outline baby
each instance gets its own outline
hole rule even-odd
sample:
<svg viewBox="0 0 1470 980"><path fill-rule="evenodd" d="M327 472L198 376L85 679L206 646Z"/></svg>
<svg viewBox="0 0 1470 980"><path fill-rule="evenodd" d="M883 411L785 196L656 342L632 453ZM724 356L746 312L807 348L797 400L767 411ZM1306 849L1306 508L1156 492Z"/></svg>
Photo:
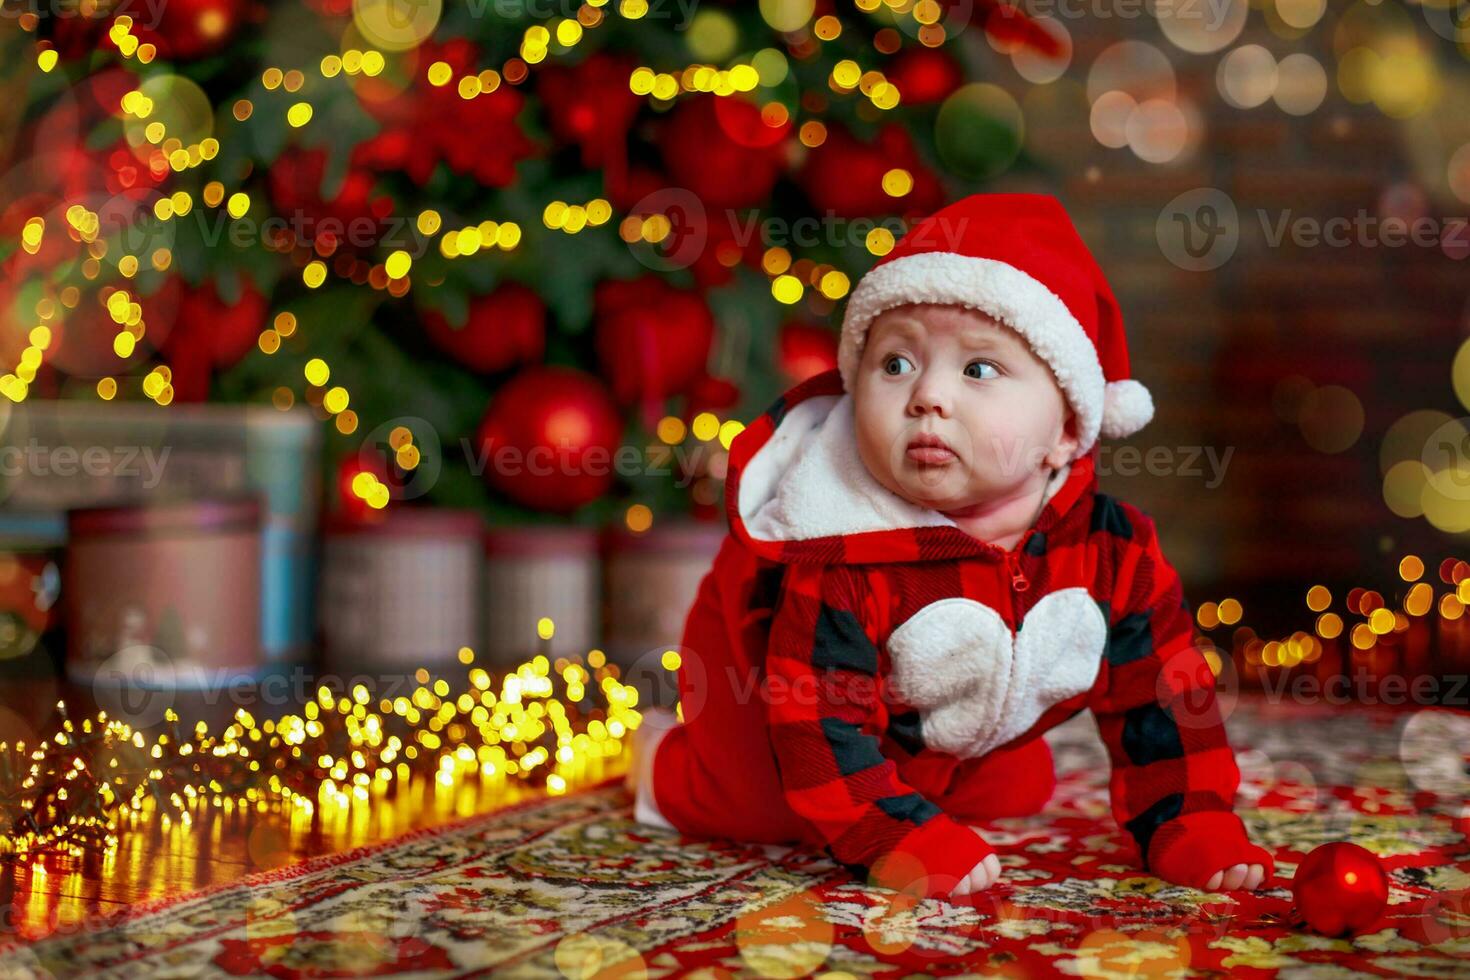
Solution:
<svg viewBox="0 0 1470 980"><path fill-rule="evenodd" d="M974 823L1038 812L1051 797L1056 782L1045 731L1090 708L1111 760L1110 808L1137 847L1140 865L1162 879L1207 890L1259 887L1275 869L1270 853L1251 842L1232 806L1240 777L1215 700L1215 676L1194 640L1192 614L1147 513L1097 491L1097 438L1130 436L1152 419L1152 397L1129 373L1126 339L1113 293L1058 201L1040 195L973 195L919 222L858 284L846 307L837 367L788 391L732 443L726 487L730 531L686 619L679 679L682 723L665 710L648 711L636 733L630 782L637 820L699 836L814 844L867 882L940 898L983 891L1000 878L1000 860Z"/></svg>

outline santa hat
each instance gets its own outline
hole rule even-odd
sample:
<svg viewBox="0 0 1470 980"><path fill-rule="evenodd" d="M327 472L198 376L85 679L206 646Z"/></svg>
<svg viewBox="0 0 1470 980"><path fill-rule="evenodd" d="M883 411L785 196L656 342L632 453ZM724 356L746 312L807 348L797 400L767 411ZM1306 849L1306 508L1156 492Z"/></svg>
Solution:
<svg viewBox="0 0 1470 980"><path fill-rule="evenodd" d="M983 312L1016 330L1051 369L1077 417L1079 441L1076 458L1090 451L1099 436L1122 438L1140 430L1153 416L1153 401L1148 389L1131 377L1121 310L1098 265L1056 197L1038 194L975 194L949 205L918 223L859 281L846 305L837 362L846 391L852 391L868 330L874 318L888 309L911 303L956 304Z"/></svg>

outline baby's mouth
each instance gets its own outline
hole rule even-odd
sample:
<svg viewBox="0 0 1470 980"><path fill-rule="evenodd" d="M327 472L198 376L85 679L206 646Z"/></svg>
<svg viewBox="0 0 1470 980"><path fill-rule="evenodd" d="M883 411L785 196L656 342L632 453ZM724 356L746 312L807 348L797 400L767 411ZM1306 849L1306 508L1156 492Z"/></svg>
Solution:
<svg viewBox="0 0 1470 980"><path fill-rule="evenodd" d="M955 460L957 456L945 441L935 435L923 434L910 440L906 448L906 458L922 466L935 466L944 465Z"/></svg>

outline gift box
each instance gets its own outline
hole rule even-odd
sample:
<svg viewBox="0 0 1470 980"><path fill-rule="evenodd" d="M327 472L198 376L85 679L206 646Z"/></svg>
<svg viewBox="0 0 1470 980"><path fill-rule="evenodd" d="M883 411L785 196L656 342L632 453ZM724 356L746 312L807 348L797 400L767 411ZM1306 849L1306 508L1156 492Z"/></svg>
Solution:
<svg viewBox="0 0 1470 980"><path fill-rule="evenodd" d="M420 667L437 668L456 663L459 649L477 646L480 636L480 577L482 520L476 511L398 507L362 518L334 517L326 522L319 603L324 670L344 676L363 667L410 673Z"/></svg>
<svg viewBox="0 0 1470 980"><path fill-rule="evenodd" d="M621 525L609 526L602 535L604 644L608 658L622 668L624 682L636 686L647 703L673 704L677 697L673 671L667 670L664 653L681 650L685 622L703 578L710 569L727 532L725 523L678 519L658 524L638 534Z"/></svg>
<svg viewBox="0 0 1470 980"><path fill-rule="evenodd" d="M61 667L59 599L66 532L65 513L45 511L35 512L0 511L0 666L7 674L50 675Z"/></svg>
<svg viewBox="0 0 1470 980"><path fill-rule="evenodd" d="M69 508L185 502L214 497L256 496L261 499L259 611L257 629L264 658L272 662L300 661L310 649L314 628L312 620L320 488L319 460L322 425L305 409L280 410L265 406L176 404L164 411L154 404L28 400L13 407L0 443L6 464L0 471L0 506L7 510L61 512Z"/></svg>
<svg viewBox="0 0 1470 980"><path fill-rule="evenodd" d="M68 514L68 543L63 580L68 675L78 682L139 687L215 689L258 676L265 663L260 639L261 527L262 507L257 497L209 499L189 502L72 509Z"/></svg>
<svg viewBox="0 0 1470 980"><path fill-rule="evenodd" d="M540 526L490 527L484 535L484 657L490 665L511 668L537 655L584 657L598 645L601 577L597 530L588 527L546 525Z"/></svg>

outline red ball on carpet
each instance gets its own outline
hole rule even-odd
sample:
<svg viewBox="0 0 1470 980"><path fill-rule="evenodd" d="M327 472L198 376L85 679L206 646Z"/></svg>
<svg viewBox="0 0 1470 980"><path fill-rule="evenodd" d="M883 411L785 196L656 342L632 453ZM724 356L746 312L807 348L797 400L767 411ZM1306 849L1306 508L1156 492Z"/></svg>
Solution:
<svg viewBox="0 0 1470 980"><path fill-rule="evenodd" d="M481 424L477 441L486 479L493 486L525 506L549 512L569 512L602 496L613 484L615 459L623 433L623 420L608 390L596 377L571 367L532 367L515 376L496 393Z"/></svg>
<svg viewBox="0 0 1470 980"><path fill-rule="evenodd" d="M1313 849L1297 869L1292 885L1298 911L1308 926L1324 935L1339 936L1360 931L1369 927L1381 916L1387 904L1388 880L1382 864L1374 854L1361 846L1348 842L1332 842Z"/></svg>

